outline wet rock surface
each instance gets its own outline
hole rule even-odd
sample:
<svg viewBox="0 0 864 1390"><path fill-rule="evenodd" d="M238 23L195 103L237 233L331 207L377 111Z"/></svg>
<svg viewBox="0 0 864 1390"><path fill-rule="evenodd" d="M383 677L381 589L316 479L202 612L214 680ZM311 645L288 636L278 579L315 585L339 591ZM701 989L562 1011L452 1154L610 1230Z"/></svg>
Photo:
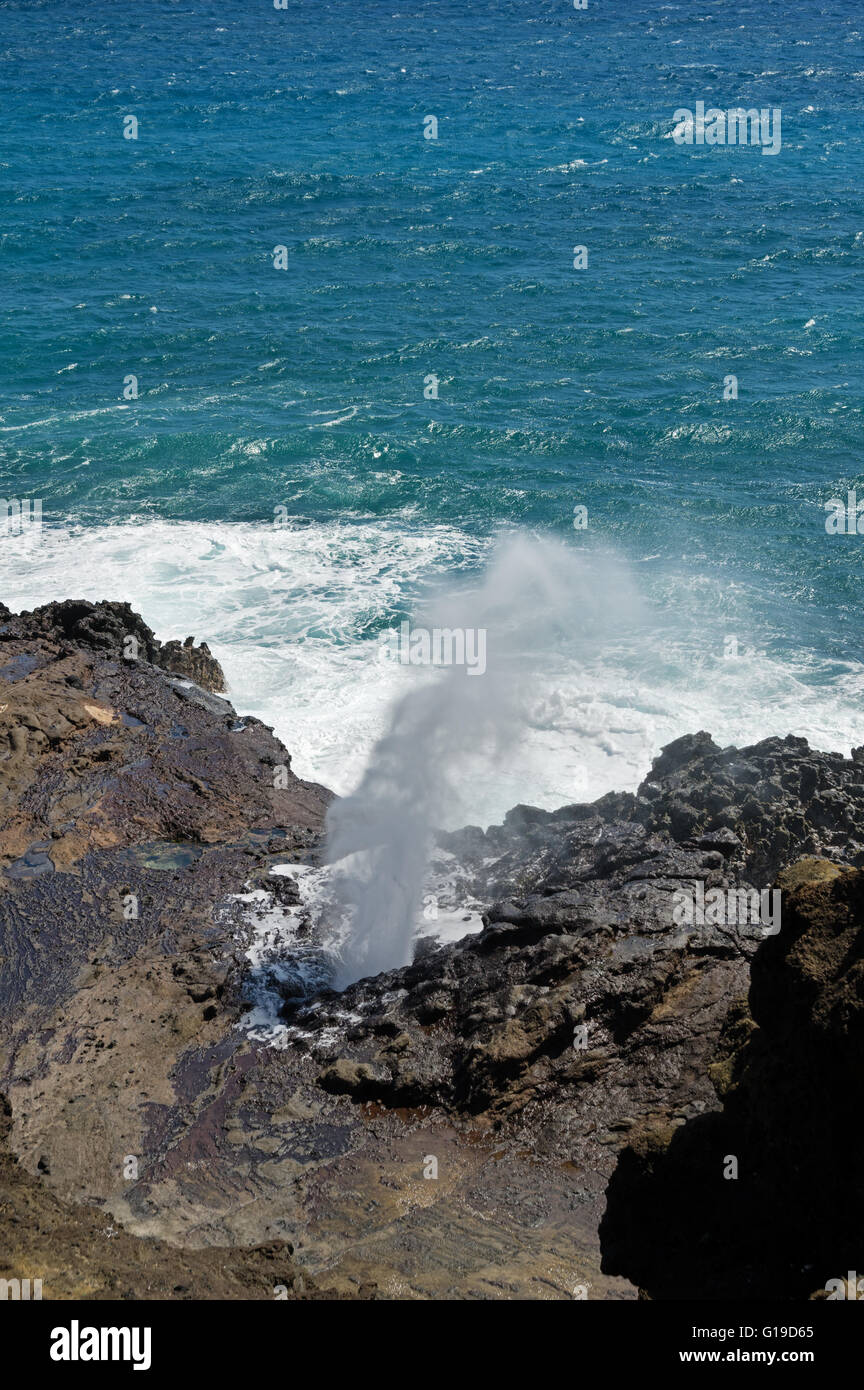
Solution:
<svg viewBox="0 0 864 1390"><path fill-rule="evenodd" d="M190 1300L203 1298L258 1300L332 1299L344 1296L320 1288L293 1263L291 1244L280 1240L254 1248L183 1250L155 1240L142 1240L128 1235L97 1207L63 1204L39 1177L27 1173L8 1150L9 1106L0 1096L0 1279L18 1282L22 1296L47 1300ZM371 1287L360 1292L363 1298L374 1298L377 1292Z"/></svg>
<svg viewBox="0 0 864 1390"><path fill-rule="evenodd" d="M414 964L285 1013L314 1048L317 1033L329 1034L347 1014L353 1017L339 1063L323 1070L322 1086L394 1103L422 1102L501 1119L535 1103L577 1101L583 1117L591 1095L610 1123L621 1119L611 1093L617 1085L629 1094L633 1114L661 1102L694 1104L709 1093L692 1075L731 989L746 985L748 960L765 935L762 923L675 925L673 895L684 888L764 890L787 858L810 852L851 864L864 862L864 765L837 755L812 753L803 739L770 739L750 748L719 750L705 733L679 740L663 751L637 793L547 812L520 806L485 834L476 827L441 838L475 896L490 901L482 934L422 954ZM568 1136L581 1152L585 1138Z"/></svg>
<svg viewBox="0 0 864 1390"><path fill-rule="evenodd" d="M635 1297L630 1270L601 1271L598 1227L619 1153L643 1127L703 1120L719 1108L707 1071L732 1000L746 992L750 958L765 947L761 924L681 926L673 920L673 894L684 886L763 889L789 861L809 853L848 867L864 863L864 760L811 752L802 739L771 739L747 749L718 749L705 733L679 740L664 751L638 792L548 812L517 806L502 826L441 836L440 848L468 898L486 905L483 932L444 947L424 942L412 965L311 999L286 986L281 1029L265 1040L250 1030L250 926L242 895L256 892L276 921L296 909L296 885L269 872L276 865L316 861L329 792L292 776L288 752L258 720L239 718L227 700L161 668L162 645L125 604L56 604L0 622L0 1086L11 1106L9 1144L25 1172L62 1202L95 1205L128 1233L192 1250L291 1243L296 1267L336 1292L387 1297L506 1298ZM138 659L122 655L129 634L137 636Z"/></svg>

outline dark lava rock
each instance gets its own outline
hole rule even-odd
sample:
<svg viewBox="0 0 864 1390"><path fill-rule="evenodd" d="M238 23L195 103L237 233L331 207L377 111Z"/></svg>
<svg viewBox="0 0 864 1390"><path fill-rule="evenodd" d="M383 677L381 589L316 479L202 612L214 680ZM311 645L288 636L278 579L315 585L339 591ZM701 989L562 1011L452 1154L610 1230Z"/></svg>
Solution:
<svg viewBox="0 0 864 1390"><path fill-rule="evenodd" d="M239 721L230 703L195 686L187 688L148 659L158 655L159 642L128 605L67 602L4 618L0 638L0 666L26 655L28 672L0 684L0 1067L13 1107L26 1049L57 1012L83 1005L82 973L123 969L145 981L148 1003L126 1023L115 999L107 998L99 1047L114 1047L119 1030L156 1026L160 1009L173 1008L162 1066L188 1030L208 1023L203 1011L226 997L225 980L233 939L215 927L218 905L272 863L271 853L313 852L331 793L290 773L290 754L259 720ZM129 634L138 642L138 660L118 659L118 649ZM94 1026L79 1019L82 1034L61 1056L75 1056ZM108 1115L112 1101L94 1081L91 1100ZM39 1106L33 1101L29 1118L39 1124ZM44 1047L40 1070L50 1067Z"/></svg>
<svg viewBox="0 0 864 1390"><path fill-rule="evenodd" d="M625 1274L655 1299L722 1298L800 1299L824 1293L827 1282L863 1268L864 1184L856 1160L864 1066L864 872L842 869L825 860L806 859L779 875L784 917L780 934L764 940L752 960L750 995L730 1010L708 1071L723 1109L680 1126L649 1127L622 1153L608 1189L608 1208L600 1228L604 1270Z"/></svg>
<svg viewBox="0 0 864 1390"><path fill-rule="evenodd" d="M673 923L672 894L685 883L700 881L710 886L746 882L743 863L730 876L724 859L722 876L697 845L679 846L651 834L638 824L622 825L576 815L570 820L537 822L526 843L523 818L488 833L485 847L492 884L500 890L503 859L508 882L519 884L519 894L490 904L484 931L450 946L423 950L412 966L360 982L343 992L287 1012L300 1044L325 1060L321 1085L389 1105L427 1104L501 1123L526 1110L557 1132L562 1156L588 1155L596 1162L598 1136L611 1132L623 1109L633 1115L710 1096L707 1084L693 1090L692 1077L732 993L744 987L747 960L762 938L759 926L682 928ZM333 1061L333 1036L346 1012L354 1020ZM591 1126L574 1123L574 1115L591 1113ZM398 1051L389 1044L393 1035L404 1039Z"/></svg>
<svg viewBox="0 0 864 1390"><path fill-rule="evenodd" d="M203 689L166 676L160 664L161 646L143 621L125 604L64 602L7 618L0 630L0 665L24 654L37 663L26 676L0 686L0 864L16 876L68 869L86 854L148 842L218 844L256 832L280 835L285 827L319 831L330 793L290 774L290 754L259 720L240 721L229 702ZM197 657L204 649L184 646L202 680L206 674ZM130 637L136 645L138 659L125 659L124 645ZM34 857L34 847L44 840L42 857Z"/></svg>
<svg viewBox="0 0 864 1390"><path fill-rule="evenodd" d="M163 644L128 603L106 602L93 603L85 600L67 600L44 605L15 616L6 609L0 617L0 643L41 640L58 644L67 649L87 649L116 660L148 662L195 682L205 690L219 692L225 689L224 673L205 642L196 647L192 636L181 643L175 640ZM9 672L13 659L4 656L0 646L0 679L13 679ZM17 660L38 661L38 657L31 652Z"/></svg>
<svg viewBox="0 0 864 1390"><path fill-rule="evenodd" d="M330 793L291 774L289 753L267 728L201 684L208 677L192 646L183 677L163 670L163 646L127 604L67 602L0 618L0 1081L12 1110L11 1146L26 1171L62 1199L100 1206L129 1231L182 1245L255 1246L290 1237L311 1273L325 1269L343 1292L374 1284L396 1297L571 1297L575 1281L592 1284L592 1296L628 1297L633 1288L600 1272L597 1233L604 1191L622 1148L647 1127L718 1123L709 1066L732 1001L744 993L754 951L774 959L787 932L765 943L759 924L688 926L675 922L673 895L683 887L761 889L791 860L814 853L844 869L864 864L864 780L861 762L811 751L803 739L770 739L744 749L721 749L704 733L665 748L639 790L553 811L516 807L501 826L440 836L466 897L485 905L484 930L451 945L426 945L409 967L309 998L289 945L282 973L285 1025L276 1045L245 1018L253 970L246 955L251 929L237 896L253 893L273 931L297 916L297 885L268 873L275 862L314 863ZM791 1007L783 994L763 1000L765 1015Z"/></svg>
<svg viewBox="0 0 864 1390"><path fill-rule="evenodd" d="M166 670L178 675L186 677L204 689L216 693L224 691L226 687L224 674L219 663L212 655L206 643L195 646L193 636L188 636L182 645L179 641L170 641L162 645L159 651L157 661Z"/></svg>
<svg viewBox="0 0 864 1390"><path fill-rule="evenodd" d="M813 753L802 738L770 739L743 749L719 749L706 733L679 739L664 749L636 796L615 796L549 813L522 805L485 833L476 827L439 837L442 847L458 859L473 894L489 902L483 933L418 956L413 965L363 982L305 1009L292 997L287 1015L314 1052L318 1034L330 1039L346 1010L357 1017L339 1065L369 1067L353 1092L391 1104L421 1101L465 1113L484 1112L500 1120L530 1105L586 1104L586 1086L597 1109L596 1123L611 1130L624 1090L631 1092L633 1114L693 1102L711 1104L708 1083L694 1081L734 994L746 986L747 963L765 935L760 924L683 927L673 921L673 894L683 887L767 889L786 858L814 852L846 864L864 863L864 793L858 766L840 755ZM400 1054L382 1054L379 1041L384 1024L412 1040ZM573 1039L579 1029L587 1030L590 1063Z"/></svg>

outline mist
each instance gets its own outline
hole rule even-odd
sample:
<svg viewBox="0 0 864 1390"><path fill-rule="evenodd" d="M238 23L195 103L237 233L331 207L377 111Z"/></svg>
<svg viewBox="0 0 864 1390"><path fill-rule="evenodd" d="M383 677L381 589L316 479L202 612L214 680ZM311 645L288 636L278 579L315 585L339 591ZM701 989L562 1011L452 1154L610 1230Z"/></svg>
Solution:
<svg viewBox="0 0 864 1390"><path fill-rule="evenodd" d="M631 624L640 607L638 597L624 565L612 556L551 540L519 536L500 543L480 584L437 596L412 622L412 630L460 632L484 636L484 665L412 666L412 688L395 703L388 731L376 744L354 793L334 802L328 811L326 861L334 867L335 901L350 920L334 985L341 989L357 979L409 964L434 833L458 805L467 820L472 814L464 793L471 769L488 769L503 758L514 756L531 718L531 682L536 671L563 653L593 652L612 631ZM411 664L403 644L394 655L405 665Z"/></svg>

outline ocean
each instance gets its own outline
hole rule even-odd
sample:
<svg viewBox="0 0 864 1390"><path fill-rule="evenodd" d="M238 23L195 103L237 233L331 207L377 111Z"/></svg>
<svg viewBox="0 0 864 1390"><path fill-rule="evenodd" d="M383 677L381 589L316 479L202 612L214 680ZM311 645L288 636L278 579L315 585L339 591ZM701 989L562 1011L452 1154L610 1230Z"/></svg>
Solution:
<svg viewBox="0 0 864 1390"><path fill-rule="evenodd" d="M129 600L162 639L195 634L222 661L235 707L276 727L299 774L351 792L415 671L381 657L385 637L421 610L430 592L479 585L507 541L556 541L579 554L582 578L553 644L533 647L519 735L504 757L457 769L448 820L490 823L519 801L549 807L636 786L664 742L704 727L722 744L793 732L844 753L864 739L861 621L864 536L827 533L825 504L857 488L861 500L864 12L851 0L801 5L771 0L590 0L582 11L567 0L298 0L205 1L0 0L0 79L3 85L0 371L0 496L41 501L42 527L0 537L0 600L15 609L65 597ZM782 148L685 145L674 139L676 110L708 107L782 110Z"/></svg>

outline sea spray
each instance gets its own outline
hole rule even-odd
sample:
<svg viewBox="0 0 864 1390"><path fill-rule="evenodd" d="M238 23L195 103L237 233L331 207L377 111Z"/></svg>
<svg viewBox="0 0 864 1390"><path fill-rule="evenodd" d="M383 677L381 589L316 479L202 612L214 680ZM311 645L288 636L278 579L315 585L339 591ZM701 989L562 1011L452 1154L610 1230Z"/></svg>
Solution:
<svg viewBox="0 0 864 1390"><path fill-rule="evenodd" d="M161 639L182 638L194 629L223 665L234 709L272 726L292 754L292 771L346 794L357 786L396 696L418 683L418 670L398 662L373 660L383 630L415 611L419 595L449 576L477 574L494 551L488 536L429 521L422 527L381 518L320 521L291 530L247 522L171 522L143 516L109 526L53 526L45 508L42 529L0 550L0 593L10 609L27 609L69 596L69 575L75 574L75 596L95 601L112 594L129 601ZM812 582L813 609L785 609L767 587L757 591L738 566L713 566L714 546L694 545L681 533L674 564L653 553L631 562L647 607L655 616L632 640L596 644L593 653L577 642L537 669L531 684L532 710L518 757L478 771L465 803L467 818L484 825L498 820L519 800L551 810L569 800L592 800L603 793L635 789L660 747L683 733L709 727L718 743L744 745L793 729L817 747L846 753L860 742L864 663L840 653L851 626L830 623ZM599 525L572 538L579 548L607 532ZM853 538L827 536L819 523L825 548L848 546ZM459 828L457 804L444 829ZM20 545L32 546L34 565L25 560Z"/></svg>
<svg viewBox="0 0 864 1390"><path fill-rule="evenodd" d="M463 633L483 634L484 669L467 661L417 662L416 684L395 703L388 732L376 743L357 789L333 804L328 813L327 862L333 866L336 901L351 919L335 984L341 989L356 979L410 963L424 877L435 830L452 811L458 782L464 785L466 770L510 755L530 721L532 679L563 648L572 652L592 648L613 628L632 623L639 602L623 567L614 559L552 541L515 537L501 543L480 587L438 598L414 629L414 634L448 634L449 646L439 641L438 652L471 651L453 635ZM435 642L419 641L411 652L436 651Z"/></svg>

